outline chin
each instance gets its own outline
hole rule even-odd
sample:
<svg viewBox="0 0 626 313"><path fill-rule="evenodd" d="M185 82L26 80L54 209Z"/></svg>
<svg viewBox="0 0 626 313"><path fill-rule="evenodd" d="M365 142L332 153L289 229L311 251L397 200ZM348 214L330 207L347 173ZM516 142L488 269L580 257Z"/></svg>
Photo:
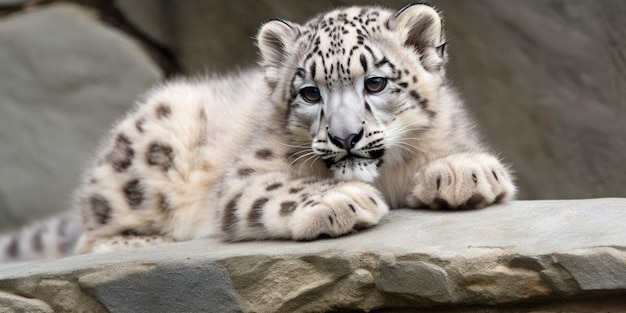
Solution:
<svg viewBox="0 0 626 313"><path fill-rule="evenodd" d="M375 180L379 175L378 168L383 161L376 159L351 158L340 161L334 164L330 167L334 174L335 179L345 181L361 181L370 183L375 181Z"/></svg>

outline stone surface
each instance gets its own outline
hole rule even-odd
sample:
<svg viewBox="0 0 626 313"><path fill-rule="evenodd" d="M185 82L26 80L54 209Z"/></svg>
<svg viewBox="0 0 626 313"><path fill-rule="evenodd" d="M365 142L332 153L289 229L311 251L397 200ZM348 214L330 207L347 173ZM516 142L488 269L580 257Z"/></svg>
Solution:
<svg viewBox="0 0 626 313"><path fill-rule="evenodd" d="M451 312L525 312L519 308L533 308L547 312L594 312L597 307L612 312L626 311L626 231L622 224L626 217L626 198L559 201L520 201L475 211L445 211L395 210L377 227L341 238L304 242L279 241L227 243L212 239L170 244L140 250L76 256L58 260L0 266L0 291L40 300L56 311L77 312L89 308L90 312L146 312L169 311L226 312L316 312L344 310L394 312L411 312L409 308L447 311L446 307L456 307ZM481 309L477 305L496 305Z"/></svg>
<svg viewBox="0 0 626 313"><path fill-rule="evenodd" d="M121 33L102 24L88 11L72 5L39 6L26 13L17 13L0 20L0 91L3 99L0 108L0 216L0 231L33 218L68 208L71 192L77 183L80 171L106 129L130 107L136 96L161 79L161 72L145 55L136 43Z"/></svg>
<svg viewBox="0 0 626 313"><path fill-rule="evenodd" d="M81 276L78 282L86 292L101 302L109 312L237 312L240 305L237 295L232 288L227 274L223 268L212 262L190 262L183 265L185 270L181 271L181 264L134 264L130 266L118 267Z"/></svg>
<svg viewBox="0 0 626 313"><path fill-rule="evenodd" d="M4 292L0 292L0 312L25 313L53 313L52 309L44 302L40 300L26 298Z"/></svg>

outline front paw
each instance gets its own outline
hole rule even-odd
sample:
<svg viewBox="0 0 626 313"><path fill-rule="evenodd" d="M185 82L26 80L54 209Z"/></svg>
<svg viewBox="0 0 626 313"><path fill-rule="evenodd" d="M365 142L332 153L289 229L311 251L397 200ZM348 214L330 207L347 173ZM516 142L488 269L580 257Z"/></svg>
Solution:
<svg viewBox="0 0 626 313"><path fill-rule="evenodd" d="M415 207L427 206L436 209L470 209L481 208L491 204L509 201L515 195L516 189L512 181L512 177L507 168L494 156L486 153L461 153L451 155L432 161L418 171L414 178L415 186L408 200L410 206Z"/></svg>
<svg viewBox="0 0 626 313"><path fill-rule="evenodd" d="M296 240L309 240L324 236L337 237L361 229L370 227L378 223L383 216L388 213L389 209L379 191L367 184L358 182L341 182L318 194L309 196L301 205L302 209L298 210L290 224L292 231L292 238Z"/></svg>

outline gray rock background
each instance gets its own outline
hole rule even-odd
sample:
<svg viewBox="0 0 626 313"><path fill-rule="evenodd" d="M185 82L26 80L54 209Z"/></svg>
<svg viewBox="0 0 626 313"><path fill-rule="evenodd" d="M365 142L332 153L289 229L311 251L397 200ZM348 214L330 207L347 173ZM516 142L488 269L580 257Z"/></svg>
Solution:
<svg viewBox="0 0 626 313"><path fill-rule="evenodd" d="M161 80L162 72L135 41L116 29L100 23L96 13L82 7L70 5L51 5L45 7L14 13L0 20L0 229L25 222L29 219L65 209L69 206L72 190L76 185L82 168L107 128L131 106L135 97L151 85Z"/></svg>
<svg viewBox="0 0 626 313"><path fill-rule="evenodd" d="M257 53L252 39L261 23L277 16L299 22L323 10L340 5L375 3L401 8L406 1L316 1L240 0L236 1L98 0L74 0L71 7L51 1L0 1L0 200L0 231L30 219L67 208L81 168L108 126L127 109L141 92L167 75L223 72L254 65ZM522 1L506 0L433 0L434 4L444 12L450 45L449 75L467 102L486 138L516 170L521 199L575 198L626 196L625 154L626 148L626 1L545 0Z"/></svg>

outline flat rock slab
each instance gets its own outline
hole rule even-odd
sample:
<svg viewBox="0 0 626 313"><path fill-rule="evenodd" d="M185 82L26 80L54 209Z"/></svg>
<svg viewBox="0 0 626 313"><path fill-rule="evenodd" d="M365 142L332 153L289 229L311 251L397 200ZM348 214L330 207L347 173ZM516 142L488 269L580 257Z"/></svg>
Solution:
<svg viewBox="0 0 626 313"><path fill-rule="evenodd" d="M524 304L553 299L566 303L584 298L613 297L613 303L625 306L626 291L626 199L592 199L561 201L519 201L475 211L457 211L395 210L377 227L341 238L306 242L274 241L235 243L224 243L217 238L172 244L138 250L76 256L58 260L0 266L0 310L10 307L10 294L16 295L16 305L31 305L35 299L41 307L66 312L314 312L340 310L366 311L390 308L423 308L443 305L448 306Z"/></svg>

